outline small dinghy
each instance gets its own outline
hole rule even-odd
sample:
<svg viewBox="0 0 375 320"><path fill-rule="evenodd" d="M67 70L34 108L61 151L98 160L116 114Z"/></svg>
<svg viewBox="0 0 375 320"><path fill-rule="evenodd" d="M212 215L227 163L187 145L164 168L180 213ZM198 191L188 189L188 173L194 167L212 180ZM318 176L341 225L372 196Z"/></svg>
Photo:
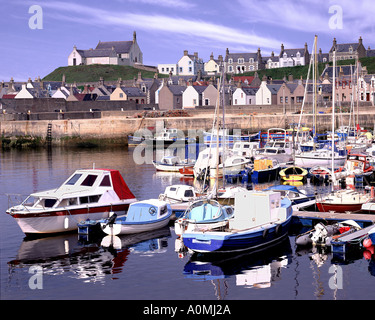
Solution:
<svg viewBox="0 0 375 320"><path fill-rule="evenodd" d="M296 166L292 166L281 170L279 174L280 174L281 179L285 181L305 181L307 176L308 172L306 169Z"/></svg>
<svg viewBox="0 0 375 320"><path fill-rule="evenodd" d="M156 199L152 199L136 202L130 205L127 215L119 217L113 215L108 219L100 221L103 232L110 235L130 234L153 230L164 227L169 223L172 213L171 207L167 202Z"/></svg>

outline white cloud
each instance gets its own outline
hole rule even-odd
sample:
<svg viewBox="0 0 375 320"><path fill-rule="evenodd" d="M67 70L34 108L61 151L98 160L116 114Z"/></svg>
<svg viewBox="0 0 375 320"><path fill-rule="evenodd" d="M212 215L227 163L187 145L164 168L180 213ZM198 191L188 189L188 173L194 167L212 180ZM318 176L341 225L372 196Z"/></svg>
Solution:
<svg viewBox="0 0 375 320"><path fill-rule="evenodd" d="M155 33L162 32L171 36L175 34L183 35L187 37L193 37L207 39L215 43L218 42L225 44L235 44L253 48L272 48L279 47L280 41L272 38L268 38L257 35L253 32L249 32L201 20L188 19L176 17L171 17L163 15L142 14L123 12L114 12L83 6L78 4L58 2L47 2L43 6L59 10L58 14L51 14L54 18L86 24L116 26L127 26L150 31ZM155 1L153 0L144 0L147 1Z"/></svg>

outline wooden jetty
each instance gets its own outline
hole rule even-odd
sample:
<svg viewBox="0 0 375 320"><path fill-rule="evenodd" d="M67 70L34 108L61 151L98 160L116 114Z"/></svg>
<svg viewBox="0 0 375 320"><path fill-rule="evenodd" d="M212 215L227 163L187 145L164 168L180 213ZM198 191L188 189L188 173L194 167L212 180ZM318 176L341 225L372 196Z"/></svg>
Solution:
<svg viewBox="0 0 375 320"><path fill-rule="evenodd" d="M346 213L332 212L334 211L328 212L324 212L302 211L293 211L293 217L298 220L304 226L313 226L317 223L322 221L333 222L337 222L351 219L355 221L362 227L370 225L375 223L375 214L368 214L357 212L359 213Z"/></svg>

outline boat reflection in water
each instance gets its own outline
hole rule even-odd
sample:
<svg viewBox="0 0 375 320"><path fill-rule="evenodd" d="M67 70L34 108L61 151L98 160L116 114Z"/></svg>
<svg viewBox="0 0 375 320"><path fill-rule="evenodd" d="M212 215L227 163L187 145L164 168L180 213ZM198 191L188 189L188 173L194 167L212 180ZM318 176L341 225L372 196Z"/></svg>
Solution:
<svg viewBox="0 0 375 320"><path fill-rule="evenodd" d="M165 252L168 244L167 238L171 236L170 228L168 226L157 230L133 235L117 237L121 246L116 248L112 246L106 247L101 243L102 239L98 238L89 242L77 240L77 233L65 234L61 234L57 236L34 239L30 239L26 238L21 244L15 259L8 262L10 268L9 277L9 281L17 268L21 270L28 266L38 266L43 268L43 273L50 275L60 275L65 274L70 277L83 280L85 282L104 282L108 279L116 279L116 275L122 273L125 262L134 254L145 254L149 255L157 252L161 253Z"/></svg>
<svg viewBox="0 0 375 320"><path fill-rule="evenodd" d="M277 281L280 277L282 269L291 263L291 256L292 252L289 237L271 247L255 252L244 254L236 254L209 256L210 260L206 260L207 255L193 254L190 260L184 267L184 274L186 278L204 281L210 280L218 291L219 285L219 280L223 280L225 284L219 286L225 289L226 294L229 287L226 279L234 276L236 280L236 285L251 288L266 288L271 286L273 281ZM224 298L222 295L216 298Z"/></svg>

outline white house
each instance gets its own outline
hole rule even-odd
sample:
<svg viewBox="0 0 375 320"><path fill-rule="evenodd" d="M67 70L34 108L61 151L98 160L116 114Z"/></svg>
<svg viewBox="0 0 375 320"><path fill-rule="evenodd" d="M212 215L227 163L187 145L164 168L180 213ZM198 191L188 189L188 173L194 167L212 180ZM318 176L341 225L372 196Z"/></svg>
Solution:
<svg viewBox="0 0 375 320"><path fill-rule="evenodd" d="M136 32L134 31L132 41L114 41L104 42L100 41L95 49L84 50L80 50L74 45L73 50L68 57L68 66L83 65L100 64L123 65L133 66L135 64L143 64L143 54L136 40Z"/></svg>
<svg viewBox="0 0 375 320"><path fill-rule="evenodd" d="M188 54L188 50L184 50L184 55L178 62L178 74L181 75L197 75L199 70L203 73L204 71L204 63L202 59L198 57L198 53L196 51L193 56Z"/></svg>
<svg viewBox="0 0 375 320"><path fill-rule="evenodd" d="M202 95L203 91L208 87L206 86L197 86L189 85L183 93L182 96L182 107L185 108L194 108L198 106L202 106Z"/></svg>
<svg viewBox="0 0 375 320"><path fill-rule="evenodd" d="M272 105L272 104L276 105L277 103L277 94L281 86L280 84L268 84L267 81L262 81L261 85L256 93L256 105Z"/></svg>
<svg viewBox="0 0 375 320"><path fill-rule="evenodd" d="M275 56L274 53L273 51L270 57L264 57L265 68L268 69L278 68L280 67L279 60L279 56Z"/></svg>
<svg viewBox="0 0 375 320"><path fill-rule="evenodd" d="M304 48L298 49L285 49L283 44L281 45L281 49L279 57L279 68L286 67L303 66L309 64L309 55L307 43L306 42Z"/></svg>
<svg viewBox="0 0 375 320"><path fill-rule="evenodd" d="M22 88L21 89L16 95L14 98L17 99L33 99L34 97L30 88L29 87L28 89L26 84L22 84Z"/></svg>
<svg viewBox="0 0 375 320"><path fill-rule="evenodd" d="M233 105L255 105L256 103L256 94L258 90L258 88L244 87L239 87L234 91L233 96Z"/></svg>
<svg viewBox="0 0 375 320"><path fill-rule="evenodd" d="M69 90L65 87L63 86L61 87L60 87L53 93L51 97L54 98L61 98L66 100L67 98L70 94Z"/></svg>
<svg viewBox="0 0 375 320"><path fill-rule="evenodd" d="M176 64L158 64L158 72L161 74L168 74L177 75L178 73L178 65Z"/></svg>
<svg viewBox="0 0 375 320"><path fill-rule="evenodd" d="M212 53L208 62L204 63L204 70L205 74L210 75L215 75L219 73L221 69L220 68L220 67L223 63L223 58L220 54L218 57L218 59L214 59L213 53Z"/></svg>

